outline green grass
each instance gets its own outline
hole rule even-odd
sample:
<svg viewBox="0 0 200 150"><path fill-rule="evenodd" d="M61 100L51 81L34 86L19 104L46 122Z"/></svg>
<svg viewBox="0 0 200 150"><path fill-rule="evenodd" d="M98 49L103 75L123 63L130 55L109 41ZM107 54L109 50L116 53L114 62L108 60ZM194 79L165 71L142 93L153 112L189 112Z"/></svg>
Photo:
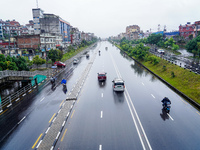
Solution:
<svg viewBox="0 0 200 150"><path fill-rule="evenodd" d="M173 86L180 91L195 101L200 104L200 75L198 75L186 69L184 69L176 65L170 63L165 60L160 59L160 60L159 64L155 65L152 64L148 62L142 62L142 64L148 68L153 72L162 78ZM175 74L175 75L174 79L171 74L172 70ZM166 70L163 69L163 66L166 66Z"/></svg>
<svg viewBox="0 0 200 150"><path fill-rule="evenodd" d="M34 69L30 69L30 71L36 71L34 70L43 71L48 70L48 68L37 68L39 69L35 68Z"/></svg>
<svg viewBox="0 0 200 150"><path fill-rule="evenodd" d="M86 46L84 47L79 48L75 51L71 51L64 54L62 59L60 60L63 62L69 59L77 54L88 47L90 46Z"/></svg>
<svg viewBox="0 0 200 150"><path fill-rule="evenodd" d="M181 67L174 64L169 63L169 62L158 57L159 61L160 62L156 65L154 65L148 61L149 62L141 62L143 65L169 83L177 89L195 101L200 104L200 75L194 73L189 71L188 69L181 68ZM174 72L175 76L176 77L172 77L171 73ZM119 49L121 49L120 46L116 45ZM165 66L167 67L162 67Z"/></svg>

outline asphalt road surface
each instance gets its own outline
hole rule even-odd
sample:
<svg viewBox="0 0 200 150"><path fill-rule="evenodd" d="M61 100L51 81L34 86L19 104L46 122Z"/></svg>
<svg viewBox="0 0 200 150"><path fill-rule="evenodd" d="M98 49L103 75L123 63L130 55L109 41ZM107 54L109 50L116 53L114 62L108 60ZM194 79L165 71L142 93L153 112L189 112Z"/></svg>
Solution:
<svg viewBox="0 0 200 150"><path fill-rule="evenodd" d="M61 150L115 150L146 149L166 150L171 149L178 149L185 150L191 149L195 150L200 148L200 140L200 113L187 102L155 77L136 63L117 48L108 42L102 42L94 49L89 51L91 58L97 51L101 51L100 55L97 53L96 57L87 79L81 91L81 93L59 138L55 148ZM18 150L25 149L34 149L38 139L46 129L52 117L58 110L60 105L66 97L62 90L62 86L58 86L53 92L51 89L51 84L38 89L38 92L28 97L25 104L22 103L20 109L15 109L7 114L5 113L1 120L1 130L13 127L11 131L1 143L1 149L9 150L14 149ZM72 75L68 80L68 91L72 88L76 81L81 75L82 72L89 62L84 55L79 64L77 64ZM116 77L121 77L125 82L125 91L122 93L113 92L112 85L112 80ZM166 96L172 101L171 110L169 114L165 113L162 109L161 100ZM107 72L107 78L106 82L98 82L97 77L97 73L103 71ZM58 76L58 80L65 76L65 71ZM108 50L104 49L108 46Z"/></svg>

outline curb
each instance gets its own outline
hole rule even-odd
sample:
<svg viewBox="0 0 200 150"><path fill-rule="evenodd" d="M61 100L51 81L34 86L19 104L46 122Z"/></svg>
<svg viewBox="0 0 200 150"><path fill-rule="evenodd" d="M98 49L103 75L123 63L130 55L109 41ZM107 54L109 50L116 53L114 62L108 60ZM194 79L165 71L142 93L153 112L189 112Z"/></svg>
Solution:
<svg viewBox="0 0 200 150"><path fill-rule="evenodd" d="M125 53L125 54L136 62L144 68L150 72L155 76L169 87L174 91L185 99L189 101L192 105L199 109L200 109L200 104L199 104L192 99L190 98L186 95L177 89L169 83L153 72L137 60L132 57L128 56L128 55L125 51L121 50L118 46L117 48L119 49Z"/></svg>

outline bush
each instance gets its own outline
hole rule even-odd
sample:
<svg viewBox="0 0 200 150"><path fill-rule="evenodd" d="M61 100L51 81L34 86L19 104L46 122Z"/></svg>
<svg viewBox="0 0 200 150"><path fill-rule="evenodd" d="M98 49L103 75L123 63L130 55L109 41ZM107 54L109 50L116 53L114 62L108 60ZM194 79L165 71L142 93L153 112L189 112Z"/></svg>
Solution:
<svg viewBox="0 0 200 150"><path fill-rule="evenodd" d="M171 77L174 78L175 76L175 74L172 70L171 72Z"/></svg>

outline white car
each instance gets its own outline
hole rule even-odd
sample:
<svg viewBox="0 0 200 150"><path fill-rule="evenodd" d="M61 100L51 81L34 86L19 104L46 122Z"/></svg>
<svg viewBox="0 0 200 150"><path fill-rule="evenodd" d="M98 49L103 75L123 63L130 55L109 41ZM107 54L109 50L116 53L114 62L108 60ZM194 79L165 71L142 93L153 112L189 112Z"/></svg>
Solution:
<svg viewBox="0 0 200 150"><path fill-rule="evenodd" d="M124 92L125 87L124 82L121 78L116 78L112 81L113 83L113 91L117 91Z"/></svg>
<svg viewBox="0 0 200 150"><path fill-rule="evenodd" d="M76 57L75 59L74 57L73 64L77 64L79 61Z"/></svg>

